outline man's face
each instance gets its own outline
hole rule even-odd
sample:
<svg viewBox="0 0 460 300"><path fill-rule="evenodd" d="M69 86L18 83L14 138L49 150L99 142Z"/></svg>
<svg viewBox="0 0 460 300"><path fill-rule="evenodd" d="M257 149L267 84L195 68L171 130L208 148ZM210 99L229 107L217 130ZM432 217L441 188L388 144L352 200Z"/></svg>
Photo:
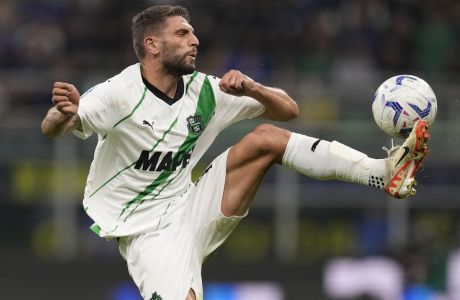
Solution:
<svg viewBox="0 0 460 300"><path fill-rule="evenodd" d="M181 75L189 74L195 71L195 61L197 53L197 48L199 42L193 31L193 28L183 17L177 16L166 18L164 29L160 35L161 41L161 57L165 68L169 73L180 76Z"/></svg>

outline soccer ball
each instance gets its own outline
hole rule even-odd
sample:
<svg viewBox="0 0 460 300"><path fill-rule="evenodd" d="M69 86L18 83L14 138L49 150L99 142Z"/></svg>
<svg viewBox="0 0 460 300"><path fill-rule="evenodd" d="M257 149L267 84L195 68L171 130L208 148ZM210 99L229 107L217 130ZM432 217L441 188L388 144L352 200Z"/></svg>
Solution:
<svg viewBox="0 0 460 300"><path fill-rule="evenodd" d="M411 131L417 120L423 119L427 121L427 124L431 124L435 119L437 112L437 106L436 97L433 91L427 82L420 78L412 75L398 75L388 79L381 84L375 93L372 105L372 110L375 121L380 128L386 133L394 137L406 138Z"/></svg>

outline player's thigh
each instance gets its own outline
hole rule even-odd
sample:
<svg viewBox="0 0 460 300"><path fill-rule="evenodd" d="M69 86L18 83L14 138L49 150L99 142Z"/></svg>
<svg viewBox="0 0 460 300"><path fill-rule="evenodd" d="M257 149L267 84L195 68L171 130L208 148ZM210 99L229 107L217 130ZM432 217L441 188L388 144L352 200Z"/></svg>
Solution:
<svg viewBox="0 0 460 300"><path fill-rule="evenodd" d="M227 161L229 150L227 150L214 160L206 169L204 173L196 183L189 198L186 213L187 226L193 230L196 241L196 249L202 260L221 245L235 228L244 216L237 216L227 217L222 213L221 206L226 177Z"/></svg>
<svg viewBox="0 0 460 300"><path fill-rule="evenodd" d="M229 153L227 161L227 170L225 186L222 205L222 211L227 216L243 214L249 207L266 173L274 163L281 163L284 152L290 136L290 132L286 130L270 125L265 124L257 127L254 131L245 136L241 141L232 147Z"/></svg>

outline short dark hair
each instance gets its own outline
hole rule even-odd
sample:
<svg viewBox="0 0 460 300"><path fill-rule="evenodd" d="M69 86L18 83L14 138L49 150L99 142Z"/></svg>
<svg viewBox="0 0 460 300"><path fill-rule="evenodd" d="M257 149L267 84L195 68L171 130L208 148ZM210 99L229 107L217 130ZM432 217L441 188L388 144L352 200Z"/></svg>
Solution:
<svg viewBox="0 0 460 300"><path fill-rule="evenodd" d="M169 17L176 16L180 16L184 18L189 22L190 18L188 10L184 7L180 6L162 5L158 6L152 6L135 15L132 20L132 34L134 50L140 61L145 57L144 38L149 33L159 33L163 29L164 21Z"/></svg>

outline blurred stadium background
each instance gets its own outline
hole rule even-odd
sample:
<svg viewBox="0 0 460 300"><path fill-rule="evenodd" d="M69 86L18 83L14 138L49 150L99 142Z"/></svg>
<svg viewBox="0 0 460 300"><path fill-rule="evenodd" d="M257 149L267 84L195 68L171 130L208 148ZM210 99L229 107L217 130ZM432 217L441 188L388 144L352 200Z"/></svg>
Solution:
<svg viewBox="0 0 460 300"><path fill-rule="evenodd" d="M390 146L392 141L374 125L371 113L371 99L376 88L384 79L397 74L413 74L428 80L437 95L439 110L432 132L432 152L419 175L418 194L408 201L398 201L369 188L333 182L314 181L277 166L269 173L247 218L204 269L205 300L240 300L257 299L280 300L313 299L460 300L460 184L460 102L460 2L453 0L342 0L253 0L195 0L174 2L188 7L200 42L198 70L220 76L229 68L237 68L261 82L286 89L298 102L302 114L296 121L280 125L295 131L331 140L335 139L376 157L384 157L383 145ZM130 20L135 13L152 4L174 3L160 1L47 0L0 0L0 256L0 299L89 299L130 300L139 299L114 242L107 242L94 236L88 229L91 223L81 207L83 187L96 140L82 142L71 136L56 140L47 139L40 133L40 123L50 105L50 91L54 81L70 81L83 91L136 61L131 45ZM249 131L259 121L250 121L231 127L219 138L198 169Z"/></svg>

